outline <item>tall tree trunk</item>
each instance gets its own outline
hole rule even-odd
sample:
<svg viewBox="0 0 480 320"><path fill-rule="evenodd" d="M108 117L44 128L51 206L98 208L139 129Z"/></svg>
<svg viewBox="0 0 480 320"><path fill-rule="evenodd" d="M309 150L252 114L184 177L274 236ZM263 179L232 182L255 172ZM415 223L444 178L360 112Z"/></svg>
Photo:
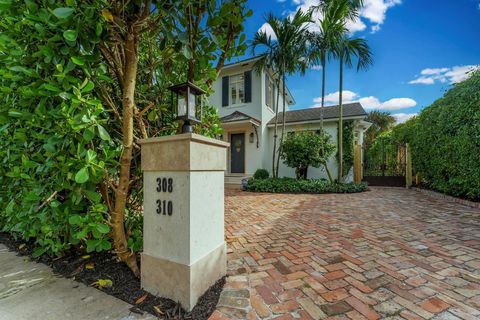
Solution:
<svg viewBox="0 0 480 320"><path fill-rule="evenodd" d="M333 183L334 182L332 176L328 167L328 163L326 161L324 164L324 168L327 174L327 176L329 180L330 183Z"/></svg>
<svg viewBox="0 0 480 320"><path fill-rule="evenodd" d="M324 121L323 112L325 97L325 92L326 62L326 53L322 52L321 56L322 74L322 85L321 100L320 121L320 133L323 138L324 132ZM333 179L329 169L328 167L328 163L326 162L325 161L324 166L325 170L330 183L333 183ZM322 145L322 154L323 152L323 143Z"/></svg>
<svg viewBox="0 0 480 320"><path fill-rule="evenodd" d="M286 107L286 94L285 73L283 73L282 76L282 94L283 98L282 117L282 128L280 141L279 150L276 162L276 172L278 177L279 169L279 163L280 155L283 145L282 147L284 137L285 127L286 115L285 117Z"/></svg>
<svg viewBox="0 0 480 320"><path fill-rule="evenodd" d="M136 255L128 249L124 225L126 204L129 191L130 174L133 144L133 127L134 105L134 98L137 70L137 35L131 31L127 35L124 43L125 53L125 70L123 86L122 109L123 107L122 118L122 132L123 136L122 140L123 148L122 154L120 158L120 170L118 186L115 192L115 203L114 210L111 214L112 237L115 251L122 261L127 264L137 277L140 273L136 259Z"/></svg>
<svg viewBox="0 0 480 320"><path fill-rule="evenodd" d="M280 92L279 87L280 83L281 82L277 81L277 100L275 106L275 117L274 136L273 146L272 173L272 177L278 177L278 171L277 173L275 169L276 149L277 142L278 122L278 107Z"/></svg>
<svg viewBox="0 0 480 320"><path fill-rule="evenodd" d="M342 100L343 94L342 96L343 84L343 56L340 56L340 60L339 89L339 111L338 134L338 182L343 184L343 109Z"/></svg>
<svg viewBox="0 0 480 320"><path fill-rule="evenodd" d="M325 69L326 65L326 61L325 52L322 52L321 56L322 72L322 86L321 101L320 120L320 129L322 134L323 134L324 126L323 112L325 96L325 81L326 71Z"/></svg>

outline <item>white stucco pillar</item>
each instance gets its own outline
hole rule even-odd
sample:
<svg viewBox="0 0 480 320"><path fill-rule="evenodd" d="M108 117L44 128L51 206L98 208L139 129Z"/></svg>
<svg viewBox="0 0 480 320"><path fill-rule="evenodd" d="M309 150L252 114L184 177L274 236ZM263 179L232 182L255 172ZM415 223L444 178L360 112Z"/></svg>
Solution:
<svg viewBox="0 0 480 320"><path fill-rule="evenodd" d="M224 238L224 172L226 168L226 150L228 143L194 134L182 134L141 140L141 163L144 174L144 245L141 264L141 284L144 289L155 295L172 299L181 303L184 308L190 311L195 305L199 297L220 278L226 274L226 248Z"/></svg>

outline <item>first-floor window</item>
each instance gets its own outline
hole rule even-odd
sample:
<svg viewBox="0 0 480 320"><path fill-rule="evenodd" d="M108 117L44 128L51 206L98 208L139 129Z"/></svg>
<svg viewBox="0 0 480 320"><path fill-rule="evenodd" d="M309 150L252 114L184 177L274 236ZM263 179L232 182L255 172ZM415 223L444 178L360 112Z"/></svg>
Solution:
<svg viewBox="0 0 480 320"><path fill-rule="evenodd" d="M244 74L239 74L230 77L230 90L229 88L230 94L230 103L231 105L240 104L245 102L244 80Z"/></svg>

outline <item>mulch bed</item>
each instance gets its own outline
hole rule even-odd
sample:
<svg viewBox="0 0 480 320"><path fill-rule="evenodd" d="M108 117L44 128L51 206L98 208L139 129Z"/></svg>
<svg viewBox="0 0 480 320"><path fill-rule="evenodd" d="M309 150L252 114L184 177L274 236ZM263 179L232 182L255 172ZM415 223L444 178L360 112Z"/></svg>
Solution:
<svg viewBox="0 0 480 320"><path fill-rule="evenodd" d="M71 278L88 286L93 286L106 293L133 305L130 311L140 314L147 312L161 319L208 319L215 309L225 282L225 278L218 280L199 300L197 304L191 312L186 312L179 303L169 299L157 297L141 289L140 279L136 277L124 263L119 262L115 255L108 252L83 254L73 252L59 258L52 258L45 254L38 258L32 258L32 260L43 263L51 267L54 273L59 274L67 278ZM4 244L12 251L16 251L20 255L31 257L34 248L32 244L14 240L10 235L0 232L0 243ZM111 280L112 286L100 288L93 284L99 280Z"/></svg>

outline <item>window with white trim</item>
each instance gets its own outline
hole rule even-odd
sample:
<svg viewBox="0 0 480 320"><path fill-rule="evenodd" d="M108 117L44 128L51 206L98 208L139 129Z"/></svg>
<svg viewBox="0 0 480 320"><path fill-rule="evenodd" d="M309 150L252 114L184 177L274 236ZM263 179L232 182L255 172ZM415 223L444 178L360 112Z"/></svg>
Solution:
<svg viewBox="0 0 480 320"><path fill-rule="evenodd" d="M238 74L236 75L230 76L229 82L229 86L230 104L231 105L241 104L245 102L245 78L243 72L242 74Z"/></svg>
<svg viewBox="0 0 480 320"><path fill-rule="evenodd" d="M274 82L272 78L269 78L268 85L267 89L266 87L267 93L267 98L266 105L275 111L274 108L275 104L274 89Z"/></svg>

